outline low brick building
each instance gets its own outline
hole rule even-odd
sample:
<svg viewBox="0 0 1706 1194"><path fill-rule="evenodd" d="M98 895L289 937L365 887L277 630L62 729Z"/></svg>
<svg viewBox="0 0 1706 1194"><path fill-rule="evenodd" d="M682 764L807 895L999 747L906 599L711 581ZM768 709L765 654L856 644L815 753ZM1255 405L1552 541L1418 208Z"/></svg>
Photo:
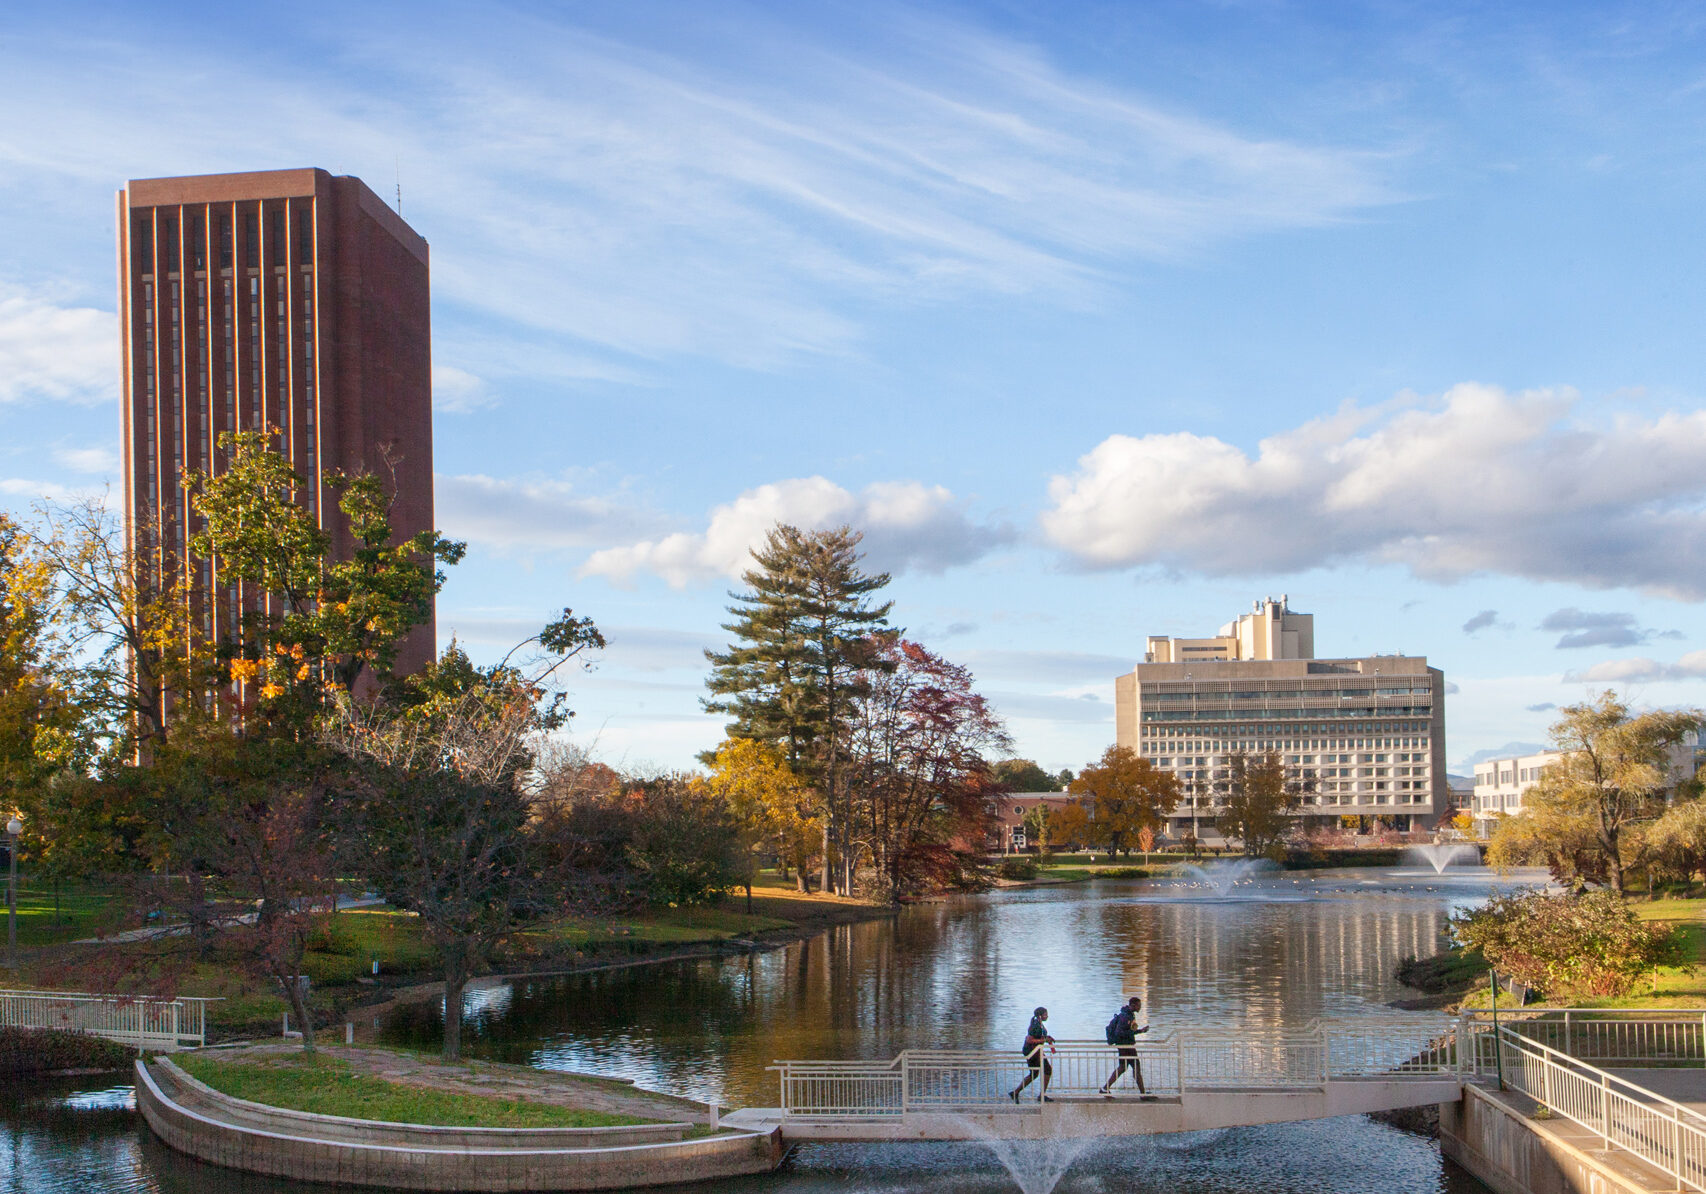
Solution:
<svg viewBox="0 0 1706 1194"><path fill-rule="evenodd" d="M1021 852L1037 843L1030 841L1024 826L1024 816L1041 804L1057 809L1073 802L1078 798L1066 792L1030 792L1026 793L1012 793L996 798L994 805L994 821L987 847L991 852L1008 853Z"/></svg>

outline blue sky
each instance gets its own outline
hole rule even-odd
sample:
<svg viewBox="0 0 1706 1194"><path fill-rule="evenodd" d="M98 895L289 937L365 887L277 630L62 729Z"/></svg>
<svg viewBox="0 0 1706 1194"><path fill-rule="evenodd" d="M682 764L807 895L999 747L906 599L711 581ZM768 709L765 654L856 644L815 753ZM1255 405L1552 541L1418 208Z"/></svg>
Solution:
<svg viewBox="0 0 1706 1194"><path fill-rule="evenodd" d="M1706 699L1705 357L1706 5L704 4L569 5L13 6L0 24L0 501L12 509L107 482L117 446L113 192L131 177L314 165L367 179L433 246L438 522L471 547L440 599L439 629L489 657L567 603L608 629L611 648L573 687L578 736L617 766L683 766L721 731L698 707L704 664L746 549L774 519L863 526L874 565L894 570L895 620L975 673L1007 717L1021 754L1077 768L1111 742L1113 676L1140 658L1147 633L1205 634L1270 593L1315 614L1320 653L1424 652L1451 680L1448 758L1542 738L1553 707L1613 682L1644 704Z"/></svg>

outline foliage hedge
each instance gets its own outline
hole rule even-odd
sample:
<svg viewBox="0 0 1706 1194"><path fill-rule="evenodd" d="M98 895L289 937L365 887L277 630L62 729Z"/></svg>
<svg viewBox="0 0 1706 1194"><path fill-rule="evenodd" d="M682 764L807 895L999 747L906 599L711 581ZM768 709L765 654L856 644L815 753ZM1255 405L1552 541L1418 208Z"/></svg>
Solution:
<svg viewBox="0 0 1706 1194"><path fill-rule="evenodd" d="M1145 879L1150 877L1150 871L1146 868L1138 866L1113 866L1103 868L1095 872L1097 878L1126 879Z"/></svg>
<svg viewBox="0 0 1706 1194"><path fill-rule="evenodd" d="M121 1070L128 1067L135 1054L132 1048L86 1033L68 1030L0 1027L0 1077L38 1075L67 1070Z"/></svg>
<svg viewBox="0 0 1706 1194"><path fill-rule="evenodd" d="M1499 971L1552 998L1623 995L1633 989L1658 966L1680 962L1680 940L1677 932L1642 922L1621 896L1606 888L1581 894L1537 892L1493 895L1484 906L1452 915L1453 933L1463 945L1478 949Z"/></svg>
<svg viewBox="0 0 1706 1194"><path fill-rule="evenodd" d="M1281 861L1285 870L1299 870L1351 867L1378 868L1389 868L1401 865L1403 852L1401 848L1376 848L1326 851L1319 854L1298 852L1288 853Z"/></svg>
<svg viewBox="0 0 1706 1194"><path fill-rule="evenodd" d="M1025 881L1037 879L1039 871L1038 864L1034 859L1022 856L1004 857L997 867L997 874L1003 879L1013 881Z"/></svg>

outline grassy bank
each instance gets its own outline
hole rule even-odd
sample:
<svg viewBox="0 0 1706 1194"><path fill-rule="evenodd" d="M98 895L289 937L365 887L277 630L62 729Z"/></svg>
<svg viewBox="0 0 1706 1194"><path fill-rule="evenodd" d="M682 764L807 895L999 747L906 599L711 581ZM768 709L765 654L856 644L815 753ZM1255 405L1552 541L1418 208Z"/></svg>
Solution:
<svg viewBox="0 0 1706 1194"><path fill-rule="evenodd" d="M713 948L731 940L782 939L815 933L839 924L888 916L889 910L864 901L800 892L774 874L762 874L755 886L750 915L743 892L733 893L717 906L651 909L609 917L572 917L517 932L486 960L486 972L574 969ZM269 981L248 975L242 960L217 943L194 964L164 957L185 939L98 947L57 941L44 925L11 985L40 989L161 992L219 998L208 1008L213 1039L277 1036L287 1005ZM385 998L387 989L439 980L438 959L414 915L383 906L340 910L313 937L303 963L320 1020L336 1019L353 1006ZM78 920L63 922L55 932L81 937L119 926L118 895L91 889L61 891L61 910L78 907Z"/></svg>
<svg viewBox="0 0 1706 1194"><path fill-rule="evenodd" d="M324 1054L314 1057L295 1055L236 1061L205 1054L182 1054L172 1060L186 1072L216 1090L233 1097L297 1111L389 1122L468 1127L521 1128L548 1127L600 1127L656 1122L632 1116L539 1103L523 1099L479 1095L394 1082L358 1071L349 1061Z"/></svg>
<svg viewBox="0 0 1706 1194"><path fill-rule="evenodd" d="M1567 1001L1574 1007L1623 1008L1706 1008L1706 898L1668 898L1656 900L1635 900L1629 905L1642 920L1674 929L1678 935L1683 960L1678 965L1658 967L1638 991L1624 996L1588 997ZM1398 974L1400 981L1424 991L1458 995L1463 1006L1486 1007L1489 1001L1485 962L1472 953L1454 950L1402 964ZM1507 996L1501 995L1499 1007L1507 1007Z"/></svg>

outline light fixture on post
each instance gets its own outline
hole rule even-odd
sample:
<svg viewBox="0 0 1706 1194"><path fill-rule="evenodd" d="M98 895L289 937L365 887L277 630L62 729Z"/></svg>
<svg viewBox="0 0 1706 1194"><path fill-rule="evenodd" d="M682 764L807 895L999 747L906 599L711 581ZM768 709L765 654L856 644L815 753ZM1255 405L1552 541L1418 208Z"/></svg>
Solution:
<svg viewBox="0 0 1706 1194"><path fill-rule="evenodd" d="M9 841L8 925L7 966L14 969L17 963L16 904L18 844L23 830L23 824L15 813L7 823L6 830Z"/></svg>

